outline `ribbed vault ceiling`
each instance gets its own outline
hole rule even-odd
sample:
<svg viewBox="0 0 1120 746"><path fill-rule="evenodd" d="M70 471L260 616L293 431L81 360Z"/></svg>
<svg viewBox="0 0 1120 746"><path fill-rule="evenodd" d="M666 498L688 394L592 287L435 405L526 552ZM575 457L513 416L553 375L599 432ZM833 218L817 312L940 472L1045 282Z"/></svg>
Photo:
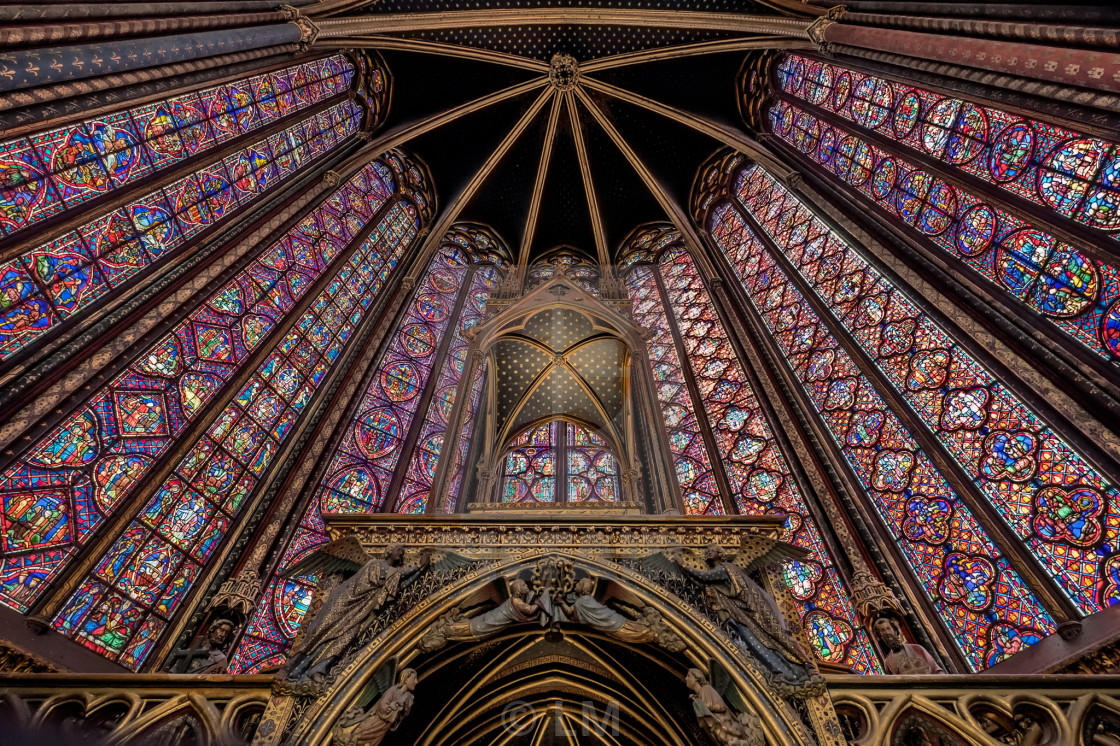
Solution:
<svg viewBox="0 0 1120 746"><path fill-rule="evenodd" d="M735 92L735 76L750 49L806 45L794 37L730 30L733 22L722 21L723 28L698 28L665 21L665 11L692 11L791 20L762 4L740 0L615 0L608 2L549 0L385 0L350 15L368 18L350 38L382 53L395 82L389 114L381 134L417 128L426 131L402 143L430 166L445 220L468 220L489 225L507 241L519 261L529 263L557 245L568 244L611 262L620 243L639 223L681 220L686 204L696 170L709 155L742 135ZM534 14L547 10L577 9L592 22L529 23ZM549 62L558 55L568 55L579 67L556 85L549 82ZM438 126L428 127L434 117L459 107ZM624 26L617 23L619 13L630 13Z"/></svg>

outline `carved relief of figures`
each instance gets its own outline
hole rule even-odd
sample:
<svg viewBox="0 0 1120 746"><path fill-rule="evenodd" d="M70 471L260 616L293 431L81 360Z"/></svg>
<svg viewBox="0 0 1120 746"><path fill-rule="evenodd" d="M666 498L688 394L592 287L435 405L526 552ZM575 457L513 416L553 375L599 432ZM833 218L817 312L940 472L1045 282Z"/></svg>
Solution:
<svg viewBox="0 0 1120 746"><path fill-rule="evenodd" d="M883 661L888 673L899 675L944 674L944 669L923 646L905 642L898 621L891 617L881 617L873 623L874 634L888 651Z"/></svg>
<svg viewBox="0 0 1120 746"><path fill-rule="evenodd" d="M184 648L174 651L169 657L167 670L173 673L202 674L224 673L227 663L226 649L234 634L235 625L231 620L219 618L211 623L201 644L196 648Z"/></svg>
<svg viewBox="0 0 1120 746"><path fill-rule="evenodd" d="M713 662L713 675L710 679L701 669L691 668L687 673L685 682L690 691L694 712L703 730L719 746L764 746L765 740L760 718L749 706L735 687L729 674Z"/></svg>
<svg viewBox="0 0 1120 746"><path fill-rule="evenodd" d="M393 679L394 660L377 672L356 704L341 717L333 732L335 746L378 746L391 731L395 730L410 712L414 701L414 692L418 679L417 671L411 668L401 670L394 685L387 686ZM377 701L367 710L363 709L375 696Z"/></svg>
<svg viewBox="0 0 1120 746"><path fill-rule="evenodd" d="M720 546L712 545L707 548L704 555L708 568L700 570L690 567L679 553L671 558L684 574L702 585L705 600L722 621L730 624L745 645L781 679L791 682L804 680L815 672L811 656L801 643L793 637L772 596L757 583L735 562L726 560Z"/></svg>
<svg viewBox="0 0 1120 746"><path fill-rule="evenodd" d="M367 626L372 616L395 597L403 581L425 569L430 562L430 551L422 551L417 564L404 566L405 548L399 544L388 546L382 558L369 558L355 540L339 540L322 548L306 561L297 564L289 574L314 571L332 573L341 568L354 573L332 589L319 612L310 623L299 648L294 651L288 663L288 679L321 681L339 657L357 638Z"/></svg>
<svg viewBox="0 0 1120 746"><path fill-rule="evenodd" d="M685 642L663 622L659 611L651 607L643 607L638 619L630 619L604 604L594 597L595 579L586 576L575 584L575 598L570 605L563 594L557 594L555 602L572 622L584 624L623 642L634 643L654 642L671 651L678 652L684 649Z"/></svg>
<svg viewBox="0 0 1120 746"><path fill-rule="evenodd" d="M509 582L509 597L493 609L468 618L457 608L442 617L433 624L421 640L420 646L423 651L433 651L453 641L479 641L497 634L509 626L539 620L543 611L547 611L542 595L534 596L524 580L516 578Z"/></svg>

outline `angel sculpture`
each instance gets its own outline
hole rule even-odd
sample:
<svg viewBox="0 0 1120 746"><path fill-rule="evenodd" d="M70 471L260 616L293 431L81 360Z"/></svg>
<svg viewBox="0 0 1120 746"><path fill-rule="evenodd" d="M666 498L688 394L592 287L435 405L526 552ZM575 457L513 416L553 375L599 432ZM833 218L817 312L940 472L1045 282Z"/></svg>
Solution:
<svg viewBox="0 0 1120 746"><path fill-rule="evenodd" d="M570 605L563 595L558 595L555 601L571 621L584 624L623 642L636 643L655 642L674 652L684 650L685 642L665 624L657 610L648 606L643 608L638 619L630 619L602 603L594 597L595 581L592 577L584 577L575 584L575 599Z"/></svg>
<svg viewBox="0 0 1120 746"><path fill-rule="evenodd" d="M711 665L711 676L696 668L689 669L685 679L686 685L689 689L694 711L703 730L718 746L764 746L765 741L760 718L748 705L736 687L729 673L714 660Z"/></svg>
<svg viewBox="0 0 1120 746"><path fill-rule="evenodd" d="M793 637L772 596L748 576L748 570L784 560L780 545L753 560L746 570L734 561L726 560L720 546L712 545L704 551L708 569L700 570L690 567L679 553L669 557L661 553L645 558L644 563L652 569L668 574L681 574L703 585L703 596L706 603L717 615L721 623L725 623L733 630L741 645L747 648L782 682L801 683L816 674L808 652Z"/></svg>
<svg viewBox="0 0 1120 746"><path fill-rule="evenodd" d="M533 598L527 583L518 577L509 582L509 596L495 608L472 617L466 617L456 608L433 623L421 640L420 647L426 652L437 650L452 641L479 641L495 635L507 627L540 619L542 612L546 612L546 605L542 603L542 597Z"/></svg>
<svg viewBox="0 0 1120 746"><path fill-rule="evenodd" d="M382 558L369 558L355 537L351 536L331 542L297 563L285 573L286 577L308 574L327 576L340 572L348 577L333 587L287 664L289 680L297 681L305 679L320 682L340 656L362 633L376 613L395 597L404 582L428 567L430 560L430 550L422 550L417 564L405 566L403 562L405 549L400 543L387 547Z"/></svg>
<svg viewBox="0 0 1120 746"><path fill-rule="evenodd" d="M413 693L418 679L417 671L407 667L394 676L397 659L393 658L376 672L353 707L343 714L333 731L335 746L378 746L390 731L396 730L404 718L408 716L414 701ZM367 705L377 697L375 704L367 710Z"/></svg>

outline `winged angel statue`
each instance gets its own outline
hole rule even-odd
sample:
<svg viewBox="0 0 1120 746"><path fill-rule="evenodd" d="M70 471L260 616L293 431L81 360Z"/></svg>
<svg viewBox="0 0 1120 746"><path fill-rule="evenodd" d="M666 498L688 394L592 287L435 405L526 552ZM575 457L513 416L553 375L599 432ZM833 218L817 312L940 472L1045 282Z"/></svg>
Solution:
<svg viewBox="0 0 1120 746"><path fill-rule="evenodd" d="M710 545L703 554L707 568L699 569L690 565L680 550L650 555L641 561L648 569L671 578L699 583L703 588L704 601L731 630L738 643L752 653L778 681L793 684L804 682L816 673L810 654L793 636L773 597L749 576L748 572L795 557L785 545L777 544L753 551L745 547L739 551L738 562L730 560L720 546Z"/></svg>
<svg viewBox="0 0 1120 746"><path fill-rule="evenodd" d="M333 730L333 746L378 746L389 732L397 729L403 719L410 713L414 698L413 692L418 678L416 669L406 668L396 672L397 659L394 657L375 672L354 705L344 713Z"/></svg>
<svg viewBox="0 0 1120 746"><path fill-rule="evenodd" d="M355 537L349 536L328 543L294 565L284 573L284 577L313 575L321 579L342 577L341 581L335 584L312 619L286 666L288 680L321 682L336 662L369 626L376 615L406 586L427 570L439 571L468 563L468 559L446 551L433 565L431 549L422 549L415 564L404 565L405 547L399 544L388 545L381 557L369 557Z"/></svg>
<svg viewBox="0 0 1120 746"><path fill-rule="evenodd" d="M696 668L689 669L685 680L691 694L694 712L702 728L718 746L764 746L765 742L760 718L747 703L735 685L730 674L718 662L712 661L710 675Z"/></svg>

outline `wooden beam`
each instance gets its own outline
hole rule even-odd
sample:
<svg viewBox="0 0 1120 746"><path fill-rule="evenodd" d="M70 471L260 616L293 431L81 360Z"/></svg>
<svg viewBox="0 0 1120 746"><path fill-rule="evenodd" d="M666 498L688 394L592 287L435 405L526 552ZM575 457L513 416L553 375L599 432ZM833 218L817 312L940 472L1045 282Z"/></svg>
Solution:
<svg viewBox="0 0 1120 746"><path fill-rule="evenodd" d="M468 183L442 213L427 235L421 248L404 281L416 284L420 276L426 271L428 262L441 240L462 210L476 194L482 185L543 107L556 92L550 87L541 93L494 150Z"/></svg>
<svg viewBox="0 0 1120 746"><path fill-rule="evenodd" d="M566 91L565 96L568 103L568 109L571 120L578 161L592 225L596 246L598 258L603 273L609 273L609 269L612 264L599 205L590 169L590 162L586 148L579 114L571 91Z"/></svg>
<svg viewBox="0 0 1120 746"><path fill-rule="evenodd" d="M316 24L320 29L319 39L344 38L371 33L386 34L422 31L486 28L532 25L571 25L620 26L665 29L687 29L707 31L726 31L747 34L771 34L808 39L807 29L812 20L735 13L641 9L608 9L581 7L553 8L497 9L415 13L391 13L341 18L316 19Z"/></svg>
<svg viewBox="0 0 1120 746"><path fill-rule="evenodd" d="M554 91L545 138L542 147L536 178L533 189L528 215L524 227L518 258L517 272L520 278L524 278L538 219L550 161L558 124L561 106L564 99Z"/></svg>
<svg viewBox="0 0 1120 746"><path fill-rule="evenodd" d="M740 52L761 49L815 49L813 42L796 39L786 36L762 35L671 46L603 57L581 64L580 69L581 74L619 67L682 57L733 52Z"/></svg>
<svg viewBox="0 0 1120 746"><path fill-rule="evenodd" d="M345 49L357 46L379 50L391 50L431 54L466 59L471 59L545 73L549 71L549 64L543 61L521 56L475 47L410 38L400 38L382 35L371 34L345 39L333 39L316 47Z"/></svg>
<svg viewBox="0 0 1120 746"><path fill-rule="evenodd" d="M790 168L777 159L759 143L739 130L707 119L604 82L581 76L580 85L660 115L709 136L721 143L745 154L762 164L771 172L783 179L788 177L791 172Z"/></svg>

